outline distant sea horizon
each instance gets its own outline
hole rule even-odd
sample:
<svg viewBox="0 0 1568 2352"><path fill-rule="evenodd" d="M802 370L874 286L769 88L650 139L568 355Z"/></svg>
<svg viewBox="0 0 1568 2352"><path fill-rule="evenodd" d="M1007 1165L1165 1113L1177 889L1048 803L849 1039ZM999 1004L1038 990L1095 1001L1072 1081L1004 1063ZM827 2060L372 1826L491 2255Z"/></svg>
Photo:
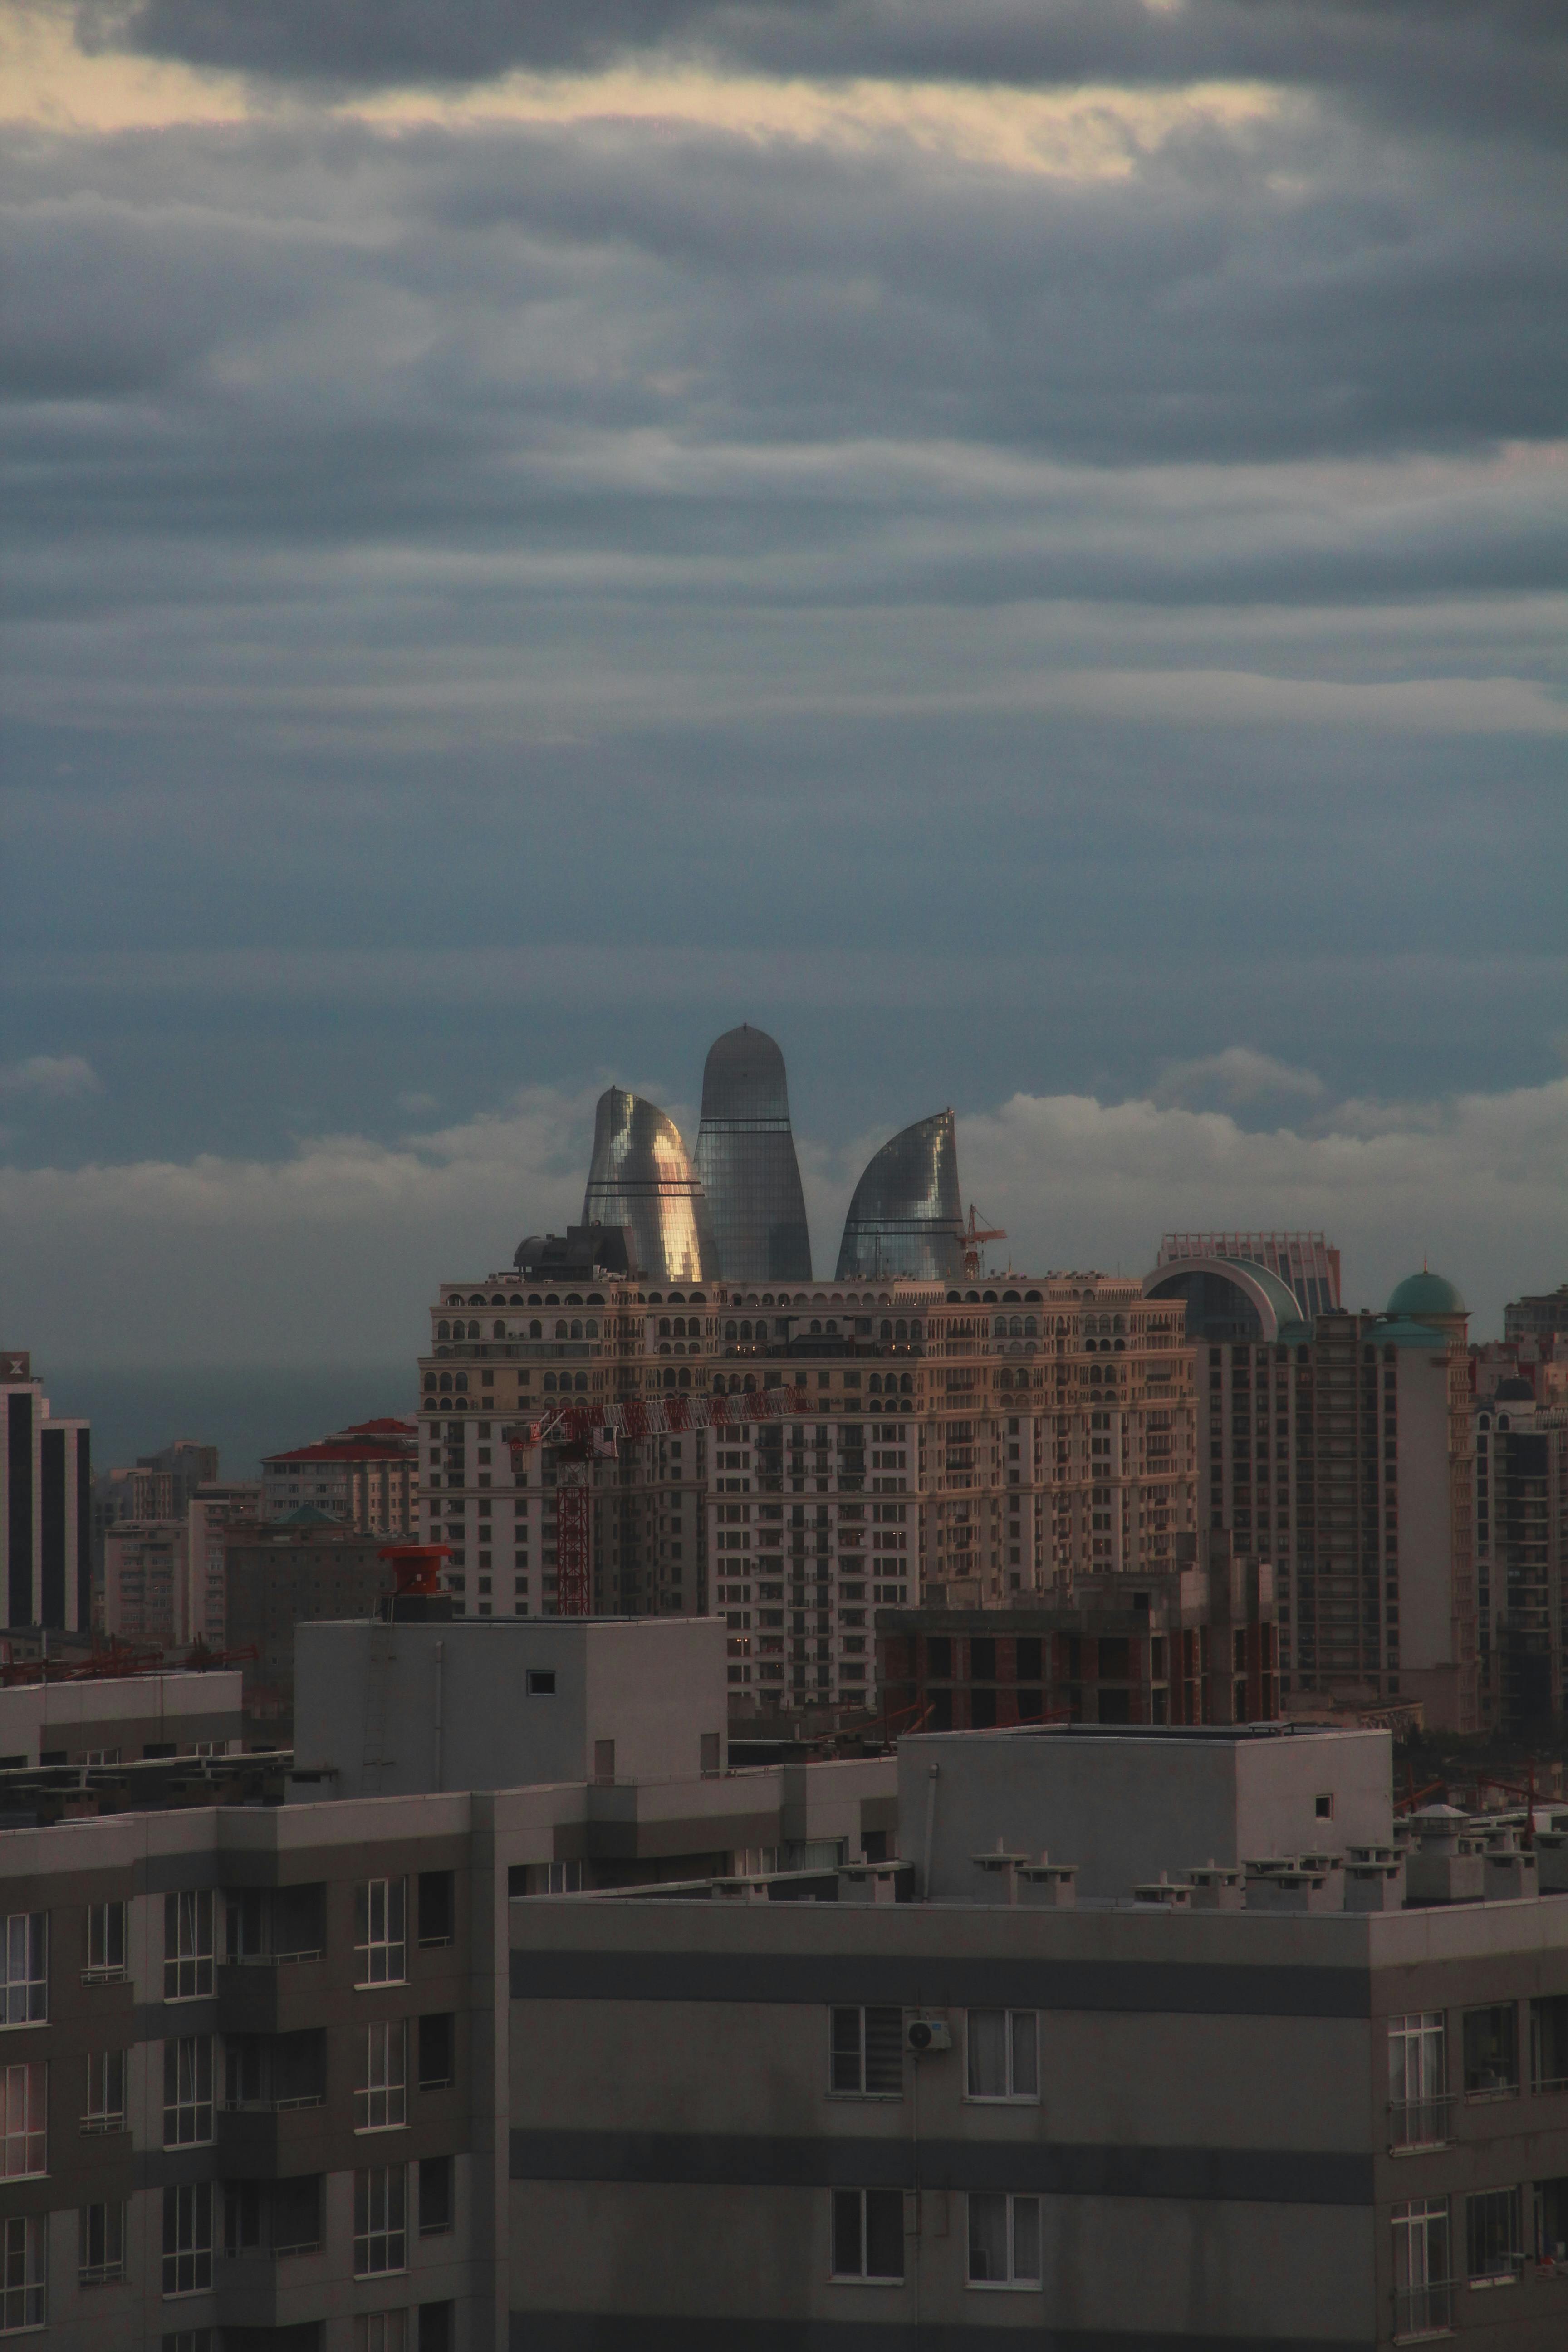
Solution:
<svg viewBox="0 0 1568 2352"><path fill-rule="evenodd" d="M263 1456L310 1441L354 1422L383 1416L411 1416L416 1405L416 1374L413 1362L264 1367L169 1366L130 1369L68 1365L35 1356L34 1366L56 1415L85 1417L91 1424L90 1457L95 1470L131 1465L180 1437L218 1445L222 1477L256 1477Z"/></svg>

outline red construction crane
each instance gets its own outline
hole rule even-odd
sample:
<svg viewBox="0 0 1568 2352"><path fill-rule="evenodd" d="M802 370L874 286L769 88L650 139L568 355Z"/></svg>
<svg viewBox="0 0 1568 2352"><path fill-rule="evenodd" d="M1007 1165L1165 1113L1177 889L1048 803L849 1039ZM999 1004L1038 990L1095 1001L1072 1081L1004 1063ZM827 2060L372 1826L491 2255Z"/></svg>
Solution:
<svg viewBox="0 0 1568 2352"><path fill-rule="evenodd" d="M1005 1229L989 1227L979 1223L976 1206L971 1202L967 1224L963 1230L963 1243L965 1277L975 1278L981 1272L981 1245L987 1242L1008 1237Z"/></svg>
<svg viewBox="0 0 1568 2352"><path fill-rule="evenodd" d="M808 1411L808 1394L804 1387L758 1389L736 1395L675 1395L603 1407L564 1402L546 1409L540 1419L502 1432L516 1465L519 1456L546 1444L556 1450L558 1609L563 1617L591 1614L590 1532L591 1512L590 1469L595 1458L614 1459L620 1439L636 1443L651 1436L699 1429L731 1427Z"/></svg>

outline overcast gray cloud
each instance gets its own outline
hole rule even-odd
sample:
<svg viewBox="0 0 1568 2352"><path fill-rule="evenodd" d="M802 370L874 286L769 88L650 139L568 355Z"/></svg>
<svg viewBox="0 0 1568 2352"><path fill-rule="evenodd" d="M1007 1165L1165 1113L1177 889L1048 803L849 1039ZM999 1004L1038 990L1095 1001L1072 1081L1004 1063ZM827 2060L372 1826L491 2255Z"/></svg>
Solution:
<svg viewBox="0 0 1568 2352"><path fill-rule="evenodd" d="M1541 1201L1563 1178L1561 1126L1517 1111L1560 1087L1565 1030L1568 252L1568 34L1557 8L1224 0L541 7L145 3L19 15L78 27L106 128L40 101L0 152L8 744L0 921L5 1067L91 1074L7 1095L10 1233L55 1285L94 1216L161 1279L156 1348L190 1360L231 1237L258 1283L270 1254L317 1272L334 1201L428 1280L489 1234L570 1206L584 1103L609 1075L690 1094L707 1037L743 1015L779 1029L826 1209L868 1138L955 1099L975 1192L1043 1257L1143 1255L1163 1223L1340 1221L1380 1283L1400 1251L1373 1198L1417 1206L1423 1150L1448 1189L1434 1249L1476 1219L1479 1292L1554 1278ZM432 1102L480 1148L408 1139L409 1105ZM1130 1154L1126 1217L1092 1223L1117 1152ZM1089 1173L1028 1188L1068 1129ZM1506 1181L1474 1139L1493 1120L1526 1175ZM254 79L157 82L159 57ZM522 1087L529 1118L469 1115ZM517 67L536 79L447 103Z"/></svg>

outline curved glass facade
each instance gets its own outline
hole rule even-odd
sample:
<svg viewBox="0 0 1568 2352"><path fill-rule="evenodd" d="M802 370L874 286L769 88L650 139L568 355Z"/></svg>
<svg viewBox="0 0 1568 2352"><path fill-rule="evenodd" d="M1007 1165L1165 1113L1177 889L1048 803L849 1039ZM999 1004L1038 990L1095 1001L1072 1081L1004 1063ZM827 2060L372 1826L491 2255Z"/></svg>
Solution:
<svg viewBox="0 0 1568 2352"><path fill-rule="evenodd" d="M696 1165L708 1202L718 1249L720 1276L731 1281L809 1281L812 1277L810 1247L802 1186L790 1122L785 1069L782 1050L769 1035L743 1024L715 1040L705 1064Z"/></svg>
<svg viewBox="0 0 1568 2352"><path fill-rule="evenodd" d="M899 1276L952 1282L963 1276L963 1219L959 1191L954 1114L949 1109L903 1129L882 1146L868 1165L857 1187L846 1221L835 1280L873 1280Z"/></svg>
<svg viewBox="0 0 1568 2352"><path fill-rule="evenodd" d="M612 1087L598 1100L593 1153L581 1223L631 1227L639 1263L649 1281L689 1282L716 1278L718 1254L705 1196L675 1124L655 1104Z"/></svg>

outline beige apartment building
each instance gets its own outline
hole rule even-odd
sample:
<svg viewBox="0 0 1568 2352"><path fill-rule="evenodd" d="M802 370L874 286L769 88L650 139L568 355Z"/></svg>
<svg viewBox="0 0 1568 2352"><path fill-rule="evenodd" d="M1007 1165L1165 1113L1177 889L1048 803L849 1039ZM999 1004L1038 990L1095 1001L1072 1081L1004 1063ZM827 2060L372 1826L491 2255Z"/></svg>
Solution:
<svg viewBox="0 0 1568 2352"><path fill-rule="evenodd" d="M595 1608L628 1614L722 1612L730 1621L731 1698L742 1710L867 1702L875 1693L874 1611L933 1599L957 1607L1007 1607L1081 1570L1134 1570L1171 1562L1176 1536L1195 1527L1194 1382L1182 1304L1146 1299L1138 1282L1098 1275L1009 1276L962 1285L929 1282L661 1285L595 1263L584 1228L532 1269L442 1286L421 1365L420 1473L425 1537L451 1545L448 1583L468 1615L553 1614L558 1600L556 1465L549 1445L512 1453L506 1437L563 1402L615 1405L789 1388L799 1408L742 1428L626 1440L594 1469L592 1553Z"/></svg>

